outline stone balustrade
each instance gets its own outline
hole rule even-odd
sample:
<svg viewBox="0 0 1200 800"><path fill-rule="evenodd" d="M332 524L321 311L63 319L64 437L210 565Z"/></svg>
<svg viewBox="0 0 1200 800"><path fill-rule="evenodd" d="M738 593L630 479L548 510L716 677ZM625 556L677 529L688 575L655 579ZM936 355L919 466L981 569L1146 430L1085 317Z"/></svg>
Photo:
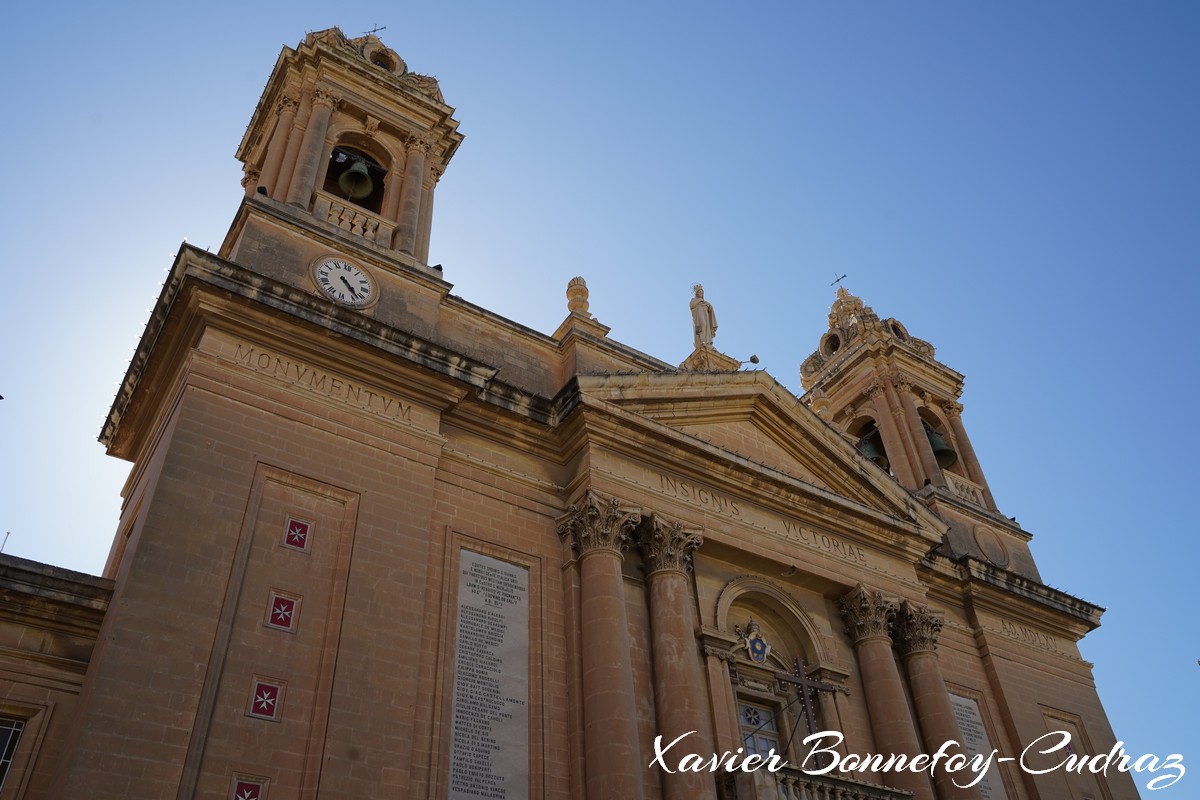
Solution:
<svg viewBox="0 0 1200 800"><path fill-rule="evenodd" d="M395 224L365 209L345 201L331 194L317 190L313 208L314 216L352 234L385 247L389 247Z"/></svg>
<svg viewBox="0 0 1200 800"><path fill-rule="evenodd" d="M738 792L736 775L721 776L718 785L718 800L912 800L913 795L907 791L832 775L811 775L789 765L774 773L778 794L772 793L770 797L741 797ZM751 788L752 782L747 782L743 789ZM763 791L759 782L758 795Z"/></svg>
<svg viewBox="0 0 1200 800"><path fill-rule="evenodd" d="M948 471L943 471L948 487L959 499L986 508L985 493L982 487L971 481Z"/></svg>

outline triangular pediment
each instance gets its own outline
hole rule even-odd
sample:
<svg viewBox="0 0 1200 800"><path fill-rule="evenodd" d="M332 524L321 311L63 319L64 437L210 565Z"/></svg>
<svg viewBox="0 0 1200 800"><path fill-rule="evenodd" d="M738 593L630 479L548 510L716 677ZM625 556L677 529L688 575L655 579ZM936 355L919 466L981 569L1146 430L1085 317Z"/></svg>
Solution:
<svg viewBox="0 0 1200 800"><path fill-rule="evenodd" d="M614 374L577 377L581 394L596 401L618 407L623 415L644 421L646 427L665 429L702 445L712 456L778 473L813 488L817 494L832 495L899 519L917 516L927 527L938 531L944 526L888 474L859 454L854 444L763 371L749 372L707 373Z"/></svg>

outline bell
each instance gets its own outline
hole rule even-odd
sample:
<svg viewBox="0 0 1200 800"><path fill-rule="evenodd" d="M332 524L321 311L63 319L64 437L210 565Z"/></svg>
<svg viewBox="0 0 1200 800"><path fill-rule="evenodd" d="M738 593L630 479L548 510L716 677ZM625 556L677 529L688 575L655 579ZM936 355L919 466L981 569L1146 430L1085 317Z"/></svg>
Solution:
<svg viewBox="0 0 1200 800"><path fill-rule="evenodd" d="M890 463L884 450L877 443L878 436L876 432L861 437L856 445L861 454L879 466L886 471L889 467Z"/></svg>
<svg viewBox="0 0 1200 800"><path fill-rule="evenodd" d="M356 160L354 164L339 176L338 185L345 194L347 199L356 200L370 195L373 189L373 182L369 174L368 167L364 161Z"/></svg>
<svg viewBox="0 0 1200 800"><path fill-rule="evenodd" d="M946 469L954 465L957 461L957 454L945 441L941 434L927 425L926 424L925 429L929 443L933 451L936 462L940 468Z"/></svg>

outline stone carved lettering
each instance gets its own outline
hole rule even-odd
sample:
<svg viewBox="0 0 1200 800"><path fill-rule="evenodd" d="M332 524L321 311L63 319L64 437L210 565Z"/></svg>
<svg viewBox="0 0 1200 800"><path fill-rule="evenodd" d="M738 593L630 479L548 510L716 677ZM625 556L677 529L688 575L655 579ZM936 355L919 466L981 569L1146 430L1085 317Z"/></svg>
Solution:
<svg viewBox="0 0 1200 800"><path fill-rule="evenodd" d="M391 396L294 360L254 346L238 343L234 355L234 361L258 373L267 374L293 385L396 421L407 422L411 420L411 406Z"/></svg>
<svg viewBox="0 0 1200 800"><path fill-rule="evenodd" d="M660 488L666 493L673 497L684 500L700 508L736 518L741 516L741 509L736 501L711 490L683 481L670 478L660 474Z"/></svg>
<svg viewBox="0 0 1200 800"><path fill-rule="evenodd" d="M825 552L841 558L861 564L867 564L866 553L862 547L841 540L834 536L803 527L783 518L782 522L784 538L794 543Z"/></svg>
<svg viewBox="0 0 1200 800"><path fill-rule="evenodd" d="M464 549L460 559L448 800L529 800L529 626L528 569Z"/></svg>
<svg viewBox="0 0 1200 800"><path fill-rule="evenodd" d="M760 518L763 526L779 535L788 542L862 565L868 565L868 551L862 547L829 534L809 528L789 519L773 517ZM685 501L697 508L744 522L750 522L751 512L741 502L700 486L660 474L660 489L668 496Z"/></svg>
<svg viewBox="0 0 1200 800"><path fill-rule="evenodd" d="M1022 643L1055 653L1064 654L1054 637L1032 628L1012 622L1006 619L1000 619L1001 631L1005 636Z"/></svg>
<svg viewBox="0 0 1200 800"><path fill-rule="evenodd" d="M949 697L962 739L963 750L971 757L978 755L986 758L993 750L985 729L977 700L950 693ZM977 785L982 800L1009 800L997 765L993 764Z"/></svg>

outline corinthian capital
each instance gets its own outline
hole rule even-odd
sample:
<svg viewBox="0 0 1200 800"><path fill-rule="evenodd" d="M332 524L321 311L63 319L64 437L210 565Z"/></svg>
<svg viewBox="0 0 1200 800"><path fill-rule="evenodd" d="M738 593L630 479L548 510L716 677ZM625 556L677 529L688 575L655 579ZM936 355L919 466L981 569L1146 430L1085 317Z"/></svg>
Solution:
<svg viewBox="0 0 1200 800"><path fill-rule="evenodd" d="M418 134L413 134L408 136L405 142L406 148L408 152L418 152L422 154L428 154L432 146L432 141L429 137Z"/></svg>
<svg viewBox="0 0 1200 800"><path fill-rule="evenodd" d="M593 551L606 550L619 554L630 541L630 533L640 523L641 510L622 507L620 499L607 498L590 488L578 502L570 506L568 513L557 519L557 529L561 538L568 539L581 557Z"/></svg>
<svg viewBox="0 0 1200 800"><path fill-rule="evenodd" d="M690 569L692 551L703 543L703 537L699 532L685 529L681 523L668 520L657 514L651 514L641 527L640 546L649 563L649 574L663 570L671 570L686 571Z"/></svg>
<svg viewBox="0 0 1200 800"><path fill-rule="evenodd" d="M281 115L287 111L295 109L297 102L294 97L285 95L278 102L276 108L277 113Z"/></svg>
<svg viewBox="0 0 1200 800"><path fill-rule="evenodd" d="M241 182L242 187L248 187L257 183L260 176L260 170L256 167L248 164L244 166L244 176Z"/></svg>
<svg viewBox="0 0 1200 800"><path fill-rule="evenodd" d="M900 605L896 615L894 625L900 650L906 655L919 652L935 652L938 635L944 624L943 617L934 613L926 606L905 600Z"/></svg>
<svg viewBox="0 0 1200 800"><path fill-rule="evenodd" d="M886 597L879 590L869 589L860 583L839 600L840 611L847 624L847 631L854 643L873 637L888 636L888 623L897 611L897 604L895 600Z"/></svg>
<svg viewBox="0 0 1200 800"><path fill-rule="evenodd" d="M327 89L319 88L313 91L312 102L315 105L322 105L327 107L332 110L337 108L341 101L341 97Z"/></svg>

